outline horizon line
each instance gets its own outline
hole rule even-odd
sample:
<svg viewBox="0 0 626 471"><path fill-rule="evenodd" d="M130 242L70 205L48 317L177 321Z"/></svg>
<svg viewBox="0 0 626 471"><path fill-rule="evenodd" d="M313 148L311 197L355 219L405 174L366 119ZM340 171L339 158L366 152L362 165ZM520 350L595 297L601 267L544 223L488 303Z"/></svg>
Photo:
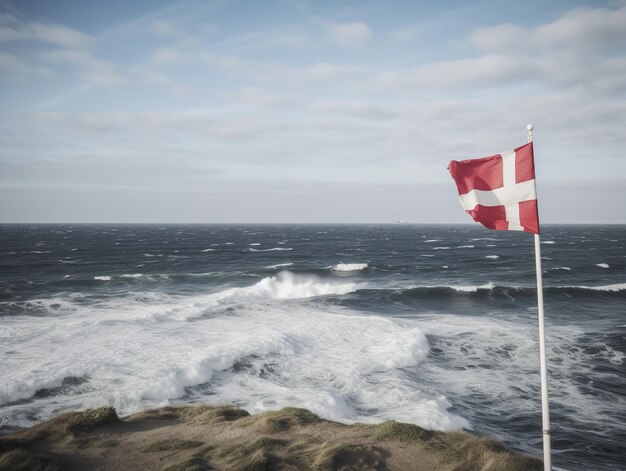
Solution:
<svg viewBox="0 0 626 471"><path fill-rule="evenodd" d="M29 224L42 225L148 225L392 225L396 226L411 225L445 225L470 226L483 227L477 223L465 222L461 223L457 222L412 222L408 221L384 222L298 222L246 222L242 221L236 222L156 222L152 221L146 222L114 222L110 221L102 222L73 222L69 221L57 222L25 221L23 222L0 222L0 225L25 225ZM580 226L621 225L626 225L626 222L562 222L558 223L545 223L540 226L555 226L576 225Z"/></svg>

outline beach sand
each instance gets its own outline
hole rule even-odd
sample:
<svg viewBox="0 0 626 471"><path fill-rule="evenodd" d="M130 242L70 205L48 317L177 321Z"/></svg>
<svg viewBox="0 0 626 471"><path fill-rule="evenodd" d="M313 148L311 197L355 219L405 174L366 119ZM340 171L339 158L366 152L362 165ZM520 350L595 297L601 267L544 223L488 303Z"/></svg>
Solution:
<svg viewBox="0 0 626 471"><path fill-rule="evenodd" d="M487 470L526 471L543 469L541 461L509 450L499 442L462 432L433 432L413 425L390 421L375 425L367 424L346 425L322 419L305 409L288 408L256 415L230 406L189 406L185 407L167 407L146 411L120 419L113 408L106 407L64 414L35 426L0 437L0 470L37 470L41 471L66 470L229 470L252 471L275 470L393 470L456 471Z"/></svg>

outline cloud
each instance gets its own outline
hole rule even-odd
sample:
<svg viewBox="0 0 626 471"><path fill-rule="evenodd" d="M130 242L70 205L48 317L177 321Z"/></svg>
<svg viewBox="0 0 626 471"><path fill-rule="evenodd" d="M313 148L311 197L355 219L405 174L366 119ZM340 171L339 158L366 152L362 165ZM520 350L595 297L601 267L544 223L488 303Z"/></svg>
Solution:
<svg viewBox="0 0 626 471"><path fill-rule="evenodd" d="M403 111L395 107L387 107L361 101L351 102L324 100L320 100L314 102L309 105L312 110L326 112L334 114L340 114L344 116L372 121L388 121L400 117Z"/></svg>
<svg viewBox="0 0 626 471"><path fill-rule="evenodd" d="M38 65L33 65L28 63L18 56L6 52L0 51L0 75L18 76L25 77L33 77L50 76L52 72L49 68Z"/></svg>
<svg viewBox="0 0 626 471"><path fill-rule="evenodd" d="M166 21L161 19L158 19L153 21L150 27L150 31L154 34L158 36L169 38L177 37L182 35L183 31L179 28Z"/></svg>
<svg viewBox="0 0 626 471"><path fill-rule="evenodd" d="M348 65L319 62L311 64L296 65L259 59L250 59L228 54L222 54L203 48L188 49L188 48L170 46L157 49L150 55L150 63L157 67L172 67L185 63L191 63L208 66L223 74L235 76L239 79L245 78L253 82L260 81L277 81L283 84L289 82L296 83L300 81L326 81L353 78L360 78L369 73L369 68L361 65Z"/></svg>
<svg viewBox="0 0 626 471"><path fill-rule="evenodd" d="M37 23L36 22L30 24L28 28L33 34L38 39L45 42L71 48L87 48L91 46L93 42L93 37L81 32L61 25Z"/></svg>
<svg viewBox="0 0 626 471"><path fill-rule="evenodd" d="M14 41L32 38L32 34L24 28L23 23L14 16L7 13L0 13L0 41Z"/></svg>
<svg viewBox="0 0 626 471"><path fill-rule="evenodd" d="M280 81L354 79L362 85L368 83L387 89L399 87L417 92L431 90L467 92L471 88L486 89L519 85L543 87L547 89L585 87L598 94L605 95L626 90L626 59L614 47L626 41L626 28L620 28L626 21L626 7L571 10L552 22L532 27L524 27L510 23L476 29L469 37L470 43L476 46L478 54L473 57L419 64L415 66L392 69L382 67L316 62L310 65L295 65L267 60L264 55L248 56L254 51L290 48L310 48L315 44L314 37L308 33L287 28L248 32L211 44L210 49L199 40L169 45L155 50L151 56L151 61L158 66L171 66L185 62L204 63L222 73L246 78L253 87L258 80L276 80ZM318 32L326 31L333 42L346 46L361 45L373 39L372 30L367 24L359 22L329 23L317 19ZM173 33L170 23L157 23L164 32ZM417 34L421 29L417 27L410 34ZM400 34L400 39L407 40L406 34ZM398 39L392 30L391 39Z"/></svg>
<svg viewBox="0 0 626 471"><path fill-rule="evenodd" d="M510 57L515 61L534 64L524 75L536 79L543 84L561 87L584 85L603 92L626 88L626 67L623 46L626 42L626 5L616 9L604 8L578 8L565 13L562 17L552 22L532 28L524 28L516 25L506 24L488 28L480 28L471 35L470 40L484 51Z"/></svg>
<svg viewBox="0 0 626 471"><path fill-rule="evenodd" d="M200 30L201 33L208 35L213 35L218 33L221 31L219 27L216 24L212 23L206 23Z"/></svg>
<svg viewBox="0 0 626 471"><path fill-rule="evenodd" d="M177 67L184 63L192 64L210 74L214 71L245 81L244 86L256 87L259 81L277 81L294 84L300 81L327 81L362 76L364 67L316 61L309 64L284 63L267 58L275 57L271 51L293 48L300 50L320 43L318 35L330 32L335 42L354 46L371 38L371 29L363 23L336 23L316 28L311 32L290 26L257 31L247 31L224 38L211 38L211 43L207 45L207 35L213 36L220 30L215 24L203 21L190 27L189 18L167 18L150 16L134 24L135 28L122 30L124 37L113 38L110 33L102 33L109 38L103 41L62 25L23 19L7 14L0 17L0 41L27 40L34 44L22 54L20 70L39 67L52 69L59 75L76 77L87 86L113 88L142 82L165 87L176 94L197 84L196 74L185 75L177 74ZM139 31L164 40L151 39L145 45L155 47L143 57L136 58L131 65L119 62L120 55L107 53L107 60L101 60L102 55L113 42L134 41Z"/></svg>
<svg viewBox="0 0 626 471"><path fill-rule="evenodd" d="M80 31L54 23L46 23L30 20L22 20L10 14L0 15L0 41L25 41L29 43L26 48L21 48L19 55L3 52L1 61L4 65L3 70L13 74L46 74L51 77L54 73L68 77L68 71L74 71L81 80L92 86L101 87L117 87L126 83L128 79L120 67L111 62L99 60L93 51L96 43L95 38Z"/></svg>
<svg viewBox="0 0 626 471"><path fill-rule="evenodd" d="M127 83L128 77L114 64L110 62L99 60L90 52L82 50L60 49L44 52L41 59L48 64L64 64L72 66L79 74L82 78L90 84L97 87L117 87Z"/></svg>
<svg viewBox="0 0 626 471"><path fill-rule="evenodd" d="M293 106L297 103L292 98L285 94L271 93L257 87L246 87L233 94L235 100L235 105L239 101L243 105L255 108L265 108L289 106Z"/></svg>
<svg viewBox="0 0 626 471"><path fill-rule="evenodd" d="M127 180L127 185L114 188L99 185L56 187L50 184L15 188L0 185L0 198L7 204L0 205L0 220L15 222L119 222L142 223L156 222L201 223L253 223L314 223L325 222L344 223L383 222L392 223L398 220L405 220L416 223L470 223L465 212L460 208L452 181L441 184L386 185L365 183L327 182L312 182L284 179L262 182L238 182L206 176L203 184L188 189L165 184L151 189ZM607 201L623 201L626 197L626 182L622 180L602 181L603 192L595 191L599 182L585 181L559 185L546 185L542 187L540 213L543 224L566 223L581 221L588 223L623 223Z"/></svg>
<svg viewBox="0 0 626 471"><path fill-rule="evenodd" d="M23 21L10 14L2 14L0 17L0 41L16 41L27 40L38 41L67 48L82 49L91 47L94 41L93 37L75 29L62 25L54 23L45 23L34 21Z"/></svg>
<svg viewBox="0 0 626 471"><path fill-rule="evenodd" d="M0 128L0 168L0 186L15 188L47 187L52 180L57 188L100 188L113 194L120 191L214 194L217 200L234 194L243 201L258 197L260 206L288 201L295 192L307 193L300 201L312 208L315 194L332 193L311 220L322 220L338 196L372 190L383 199L400 186L450 182L445 167L449 160L484 156L508 149L525 141L525 126L529 121L536 125L538 171L542 184L586 178L601 180L626 171L622 156L626 138L619 125L626 115L626 54L611 41L622 36L610 14L621 18L623 8L579 9L566 12L555 20L527 27L506 22L464 33L457 28L452 45L444 40L428 51L416 52L417 35L432 34L432 24L423 22L410 30L394 30L392 20L372 24L377 34L366 23L340 23L335 19L320 19L308 12L301 17L282 17L276 23L252 22L251 29L227 27L210 38L202 29L208 18L219 22L221 13L217 6L209 15L191 18L190 12L153 15L93 39L91 47L59 46L58 42L40 39L15 16L0 21L6 52L0 52L0 68L27 75L33 66L52 71L67 81L67 88L88 90L80 95L15 109L53 110L57 112L13 113ZM346 214L358 214L357 221L370 217L363 198L354 197ZM36 78L32 82L51 95L60 89L59 80L46 82ZM238 218L257 216L229 203L223 206ZM452 190L449 194L454 208L463 217ZM297 207L289 205L291 221L298 218ZM259 212L259 220L269 220L271 214ZM601 31L601 21L607 21L607 31ZM17 87L5 87L5 97ZM597 165L588 165L591 152ZM399 213L393 219L411 219ZM335 214L339 222L349 217Z"/></svg>
<svg viewBox="0 0 626 471"><path fill-rule="evenodd" d="M622 46L626 41L626 6L619 8L576 9L565 13L562 17L552 22L529 28L510 23L476 29L469 37L470 43L477 47L479 54L474 57L428 63L416 66L382 71L375 77L374 82L389 87L467 91L471 89L483 89L519 85L535 85L548 89L564 91L581 86L594 93L604 95L626 90L626 59Z"/></svg>
<svg viewBox="0 0 626 471"><path fill-rule="evenodd" d="M158 85L170 85L175 88L179 88L177 84L173 83L172 79L167 75L157 71L152 70L142 67L134 67L129 70L133 78L139 81L147 84Z"/></svg>
<svg viewBox="0 0 626 471"><path fill-rule="evenodd" d="M338 43L345 46L359 46L369 41L372 37L372 30L367 24L359 22L348 22L346 23L336 23L329 26L329 31L333 40Z"/></svg>
<svg viewBox="0 0 626 471"><path fill-rule="evenodd" d="M516 24L508 23L495 26L480 28L474 31L470 36L470 41L480 49L484 51L500 52L523 51L536 45L531 45L530 32L526 29Z"/></svg>
<svg viewBox="0 0 626 471"><path fill-rule="evenodd" d="M594 50L603 49L611 49L615 47L622 49L626 39L626 5L616 9L602 8L577 8L567 13L559 19L549 24L541 26L532 31L532 40L537 46L552 47L562 47L569 48L574 47Z"/></svg>
<svg viewBox="0 0 626 471"><path fill-rule="evenodd" d="M333 78L337 75L338 67L328 63L317 63L310 67L309 70L310 76L315 79L319 79L321 80Z"/></svg>
<svg viewBox="0 0 626 471"><path fill-rule="evenodd" d="M171 150L171 159L155 166L154 162L129 159L102 159L101 155L91 155L87 152L83 153L80 159L71 158L41 159L28 160L16 159L3 161L4 177L0 182L0 187L20 187L27 186L57 188L107 188L112 190L127 189L148 189L166 186L175 192L196 187L200 188L209 181L219 177L221 172L202 163L202 161L190 162L185 153Z"/></svg>
<svg viewBox="0 0 626 471"><path fill-rule="evenodd" d="M491 27L485 27L475 30L470 37L470 41L484 51L510 52L530 54L545 54L546 49L551 52L556 50L597 51L619 49L626 41L626 5L616 9L606 8L578 8L565 13L562 17L552 22L532 28L526 28L515 24L507 23Z"/></svg>
<svg viewBox="0 0 626 471"><path fill-rule="evenodd" d="M151 54L151 60L154 62L164 64L172 64L184 62L194 57L191 54L184 52L174 47L164 47L156 50Z"/></svg>
<svg viewBox="0 0 626 471"><path fill-rule="evenodd" d="M529 58L512 57L508 55L489 54L473 59L463 59L432 63L408 69L381 72L375 79L378 83L393 86L441 88L454 87L475 87L486 88L535 79L543 75L542 64Z"/></svg>
<svg viewBox="0 0 626 471"><path fill-rule="evenodd" d="M425 34L425 27L422 25L414 25L416 26L407 27L393 30L388 33L388 35L392 40L397 41L406 42L413 41Z"/></svg>
<svg viewBox="0 0 626 471"><path fill-rule="evenodd" d="M211 47L216 51L227 51L232 54L246 54L291 49L298 49L314 44L317 38L309 33L304 29L288 27L275 29L245 32L220 41L211 43Z"/></svg>
<svg viewBox="0 0 626 471"><path fill-rule="evenodd" d="M294 74L299 77L317 80L335 80L345 78L361 78L370 73L369 67L359 65L333 64L325 62L320 62L310 66L306 66L299 68L294 68Z"/></svg>
<svg viewBox="0 0 626 471"><path fill-rule="evenodd" d="M132 151L138 155L149 156L161 146L166 148L183 136L183 141L193 145L197 148L206 148L207 143L214 147L223 143L240 145L245 147L249 142L285 128L281 123L262 117L243 118L236 116L227 118L220 115L219 111L213 111L209 108L180 111L146 112L79 113L39 112L28 114L28 120L32 120L34 133L35 127L45 133L48 138L57 135L74 135L78 138L71 142L88 141L98 144L94 147L102 148L104 153L112 152L112 143L116 142L128 148L120 153ZM144 140L142 136L153 136L151 141ZM257 89L254 94L261 94Z"/></svg>

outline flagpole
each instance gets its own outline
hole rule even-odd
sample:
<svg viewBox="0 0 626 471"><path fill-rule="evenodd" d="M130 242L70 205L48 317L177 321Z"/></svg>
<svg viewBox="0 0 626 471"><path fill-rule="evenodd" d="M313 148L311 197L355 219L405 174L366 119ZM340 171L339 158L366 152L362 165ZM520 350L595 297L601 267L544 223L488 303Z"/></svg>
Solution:
<svg viewBox="0 0 626 471"><path fill-rule="evenodd" d="M544 462L544 471L551 471L551 453L550 430L549 407L547 380L547 369L545 339L544 315L543 289L540 238L539 234L534 234L536 274L538 311L539 333L540 361L541 393L542 415L543 452ZM528 137L528 142L533 142L533 124L527 125Z"/></svg>

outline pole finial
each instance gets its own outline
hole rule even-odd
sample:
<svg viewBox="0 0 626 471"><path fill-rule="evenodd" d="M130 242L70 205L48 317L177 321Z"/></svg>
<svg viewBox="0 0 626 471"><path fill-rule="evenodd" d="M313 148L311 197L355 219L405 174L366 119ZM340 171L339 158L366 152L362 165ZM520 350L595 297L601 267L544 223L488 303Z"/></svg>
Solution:
<svg viewBox="0 0 626 471"><path fill-rule="evenodd" d="M532 124L528 124L527 126L528 138L528 143L532 142L533 140L533 130L534 128Z"/></svg>

